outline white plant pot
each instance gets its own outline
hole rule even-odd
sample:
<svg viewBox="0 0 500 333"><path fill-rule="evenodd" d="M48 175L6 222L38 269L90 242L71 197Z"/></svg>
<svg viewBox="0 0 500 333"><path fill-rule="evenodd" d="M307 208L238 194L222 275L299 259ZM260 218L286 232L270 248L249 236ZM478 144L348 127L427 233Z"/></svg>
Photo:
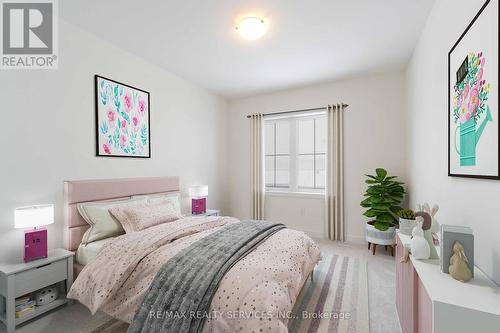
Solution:
<svg viewBox="0 0 500 333"><path fill-rule="evenodd" d="M372 225L367 223L366 226L366 238L367 242L374 244L383 245L395 245L395 227L389 227L386 231L382 231L377 229Z"/></svg>
<svg viewBox="0 0 500 333"><path fill-rule="evenodd" d="M400 217L399 220L399 232L406 235L410 235L411 236L413 228L416 226L416 220L406 219Z"/></svg>

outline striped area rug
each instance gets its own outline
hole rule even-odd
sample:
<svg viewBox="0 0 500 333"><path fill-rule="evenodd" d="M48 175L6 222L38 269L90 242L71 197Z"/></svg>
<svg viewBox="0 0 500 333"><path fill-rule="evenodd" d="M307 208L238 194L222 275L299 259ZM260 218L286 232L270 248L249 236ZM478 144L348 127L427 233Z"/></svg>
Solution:
<svg viewBox="0 0 500 333"><path fill-rule="evenodd" d="M368 295L366 261L364 259L339 255L325 256L315 269L313 281L308 280L305 285L294 306L292 318L289 322L289 332L294 333L348 333L369 333Z"/></svg>

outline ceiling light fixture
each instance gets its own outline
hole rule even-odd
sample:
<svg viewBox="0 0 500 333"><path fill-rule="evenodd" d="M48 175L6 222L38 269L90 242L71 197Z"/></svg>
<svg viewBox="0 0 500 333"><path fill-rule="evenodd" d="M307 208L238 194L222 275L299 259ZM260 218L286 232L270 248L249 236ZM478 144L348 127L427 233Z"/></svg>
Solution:
<svg viewBox="0 0 500 333"><path fill-rule="evenodd" d="M267 31L267 25L263 18L257 17L246 17L241 19L235 29L239 33L242 38L249 40L256 40L262 37Z"/></svg>

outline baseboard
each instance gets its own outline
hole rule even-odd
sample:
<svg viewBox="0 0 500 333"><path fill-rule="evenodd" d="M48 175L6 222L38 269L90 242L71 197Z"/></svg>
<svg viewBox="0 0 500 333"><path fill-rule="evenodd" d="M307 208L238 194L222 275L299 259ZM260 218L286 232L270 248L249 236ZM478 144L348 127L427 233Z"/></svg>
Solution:
<svg viewBox="0 0 500 333"><path fill-rule="evenodd" d="M294 226L292 227L290 227L290 228L303 232L312 238L319 239L328 239L328 238L324 232L313 231L309 230L301 229ZM366 244L366 239L364 235L363 236L355 235L347 235L345 241L347 243L355 244L359 244L363 245Z"/></svg>
<svg viewBox="0 0 500 333"><path fill-rule="evenodd" d="M326 239L326 236L321 232L305 230L297 229L298 228L293 228L293 229L304 232L306 234L312 238L322 239Z"/></svg>
<svg viewBox="0 0 500 333"><path fill-rule="evenodd" d="M366 244L366 240L364 236L359 236L347 235L345 241L347 243L355 244L359 244L363 245ZM328 239L326 235L325 234L321 232L305 230L298 229L294 228L297 230L301 231L305 233L312 238L321 239Z"/></svg>
<svg viewBox="0 0 500 333"><path fill-rule="evenodd" d="M364 236L360 236L348 235L346 237L346 241L347 243L360 244L366 244L366 240Z"/></svg>

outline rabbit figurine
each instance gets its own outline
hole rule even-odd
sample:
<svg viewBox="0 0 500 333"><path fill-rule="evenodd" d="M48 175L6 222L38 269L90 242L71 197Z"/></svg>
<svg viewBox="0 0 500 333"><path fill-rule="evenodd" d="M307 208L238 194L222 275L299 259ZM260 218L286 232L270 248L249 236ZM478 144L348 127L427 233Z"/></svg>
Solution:
<svg viewBox="0 0 500 333"><path fill-rule="evenodd" d="M457 280L463 282L469 281L472 277L472 273L468 266L468 260L465 254L463 245L460 242L456 241L453 246L453 250L454 254L451 256L450 261L449 272L452 277Z"/></svg>
<svg viewBox="0 0 500 333"><path fill-rule="evenodd" d="M439 240L438 233L440 229L440 225L437 220L435 216L439 210L439 206L436 204L431 207L428 203L424 203L423 205L417 205L417 211L422 211L429 214L431 217L430 238L429 235L425 235L427 239L431 241L430 245L439 245ZM431 249L431 258L437 258L437 254L435 255L433 254Z"/></svg>
<svg viewBox="0 0 500 333"><path fill-rule="evenodd" d="M422 228L423 222L423 218L417 215L416 220L417 225L412 231L412 238L410 242L410 249L411 253L415 259L428 259L430 256L430 247L427 241L424 237L424 232Z"/></svg>
<svg viewBox="0 0 500 333"><path fill-rule="evenodd" d="M433 235L431 231L432 218L430 214L424 211L419 211L415 213L415 216L419 216L423 219L422 228L424 235L424 237L428 243L430 250L430 254L429 259L438 259L439 257L435 245L433 241Z"/></svg>
<svg viewBox="0 0 500 333"><path fill-rule="evenodd" d="M432 218L431 231L434 234L438 232L439 230L439 224L437 220L436 219L436 215L439 209L439 206L437 205L432 206L432 209L427 202L424 205L424 212L425 212L431 215Z"/></svg>
<svg viewBox="0 0 500 333"><path fill-rule="evenodd" d="M436 233L440 230L440 226L435 216L439 209L439 206L436 204L431 208L429 204L425 203L421 206L419 205L423 211L427 213L431 216L432 220L431 229L430 229L432 233Z"/></svg>

